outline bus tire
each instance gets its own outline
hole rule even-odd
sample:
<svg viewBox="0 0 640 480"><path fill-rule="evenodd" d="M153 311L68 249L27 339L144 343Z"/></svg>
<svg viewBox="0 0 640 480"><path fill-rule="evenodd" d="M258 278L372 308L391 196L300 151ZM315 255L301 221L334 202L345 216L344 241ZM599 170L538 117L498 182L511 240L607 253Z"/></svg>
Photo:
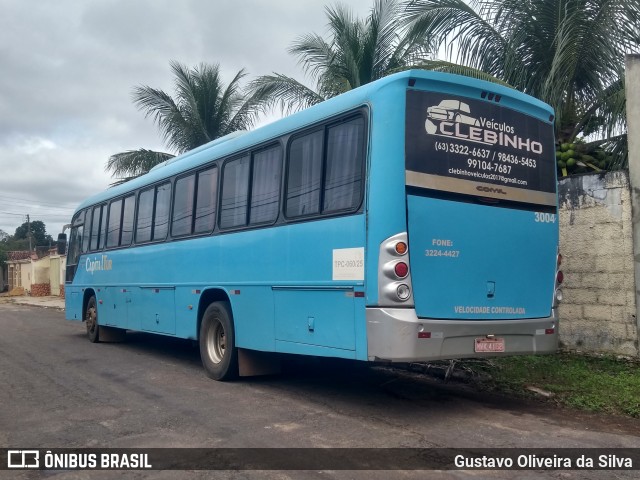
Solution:
<svg viewBox="0 0 640 480"><path fill-rule="evenodd" d="M87 307L85 313L85 320L88 338L90 342L95 343L99 342L99 334L100 328L98 322L98 314L96 298L95 296L91 296L88 302Z"/></svg>
<svg viewBox="0 0 640 480"><path fill-rule="evenodd" d="M199 338L200 356L207 375L211 378L217 380L230 380L238 377L238 355L235 343L235 335L232 315L229 303L225 302L215 302L208 306L204 313L200 328Z"/></svg>

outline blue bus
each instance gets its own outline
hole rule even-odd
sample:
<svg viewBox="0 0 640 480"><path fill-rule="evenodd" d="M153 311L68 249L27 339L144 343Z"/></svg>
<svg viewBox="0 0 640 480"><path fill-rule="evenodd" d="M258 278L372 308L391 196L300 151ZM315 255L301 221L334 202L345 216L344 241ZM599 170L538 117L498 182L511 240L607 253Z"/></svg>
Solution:
<svg viewBox="0 0 640 480"><path fill-rule="evenodd" d="M92 196L77 208L70 225L66 278L66 319L85 322L90 342L119 338L128 329L198 341L205 372L218 381L267 370L274 353L335 357L376 362L413 362L471 357L556 352L558 341L557 303L561 300L553 110L541 101L499 85L444 73L410 70L381 79L253 131L233 134L171 159L141 177Z"/></svg>

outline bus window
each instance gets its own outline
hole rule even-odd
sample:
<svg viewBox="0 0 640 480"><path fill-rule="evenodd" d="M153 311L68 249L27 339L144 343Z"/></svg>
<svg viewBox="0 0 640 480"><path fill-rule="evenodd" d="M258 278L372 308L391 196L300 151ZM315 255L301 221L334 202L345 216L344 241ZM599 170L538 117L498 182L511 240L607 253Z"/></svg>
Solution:
<svg viewBox="0 0 640 480"><path fill-rule="evenodd" d="M222 192L222 200L220 224L221 228L229 228L246 225L248 200L248 195L250 156L245 156L228 162L224 166Z"/></svg>
<svg viewBox="0 0 640 480"><path fill-rule="evenodd" d="M214 228L216 212L217 186L218 171L217 168L211 168L198 173L198 183L196 203L194 227L194 233L200 233L211 232Z"/></svg>
<svg viewBox="0 0 640 480"><path fill-rule="evenodd" d="M89 251L91 227L90 223L91 219L90 210L86 210L85 214L84 219L85 226L83 230L82 241L82 246L81 250L83 254L84 253Z"/></svg>
<svg viewBox="0 0 640 480"><path fill-rule="evenodd" d="M151 240L151 230L153 211L154 189L148 189L140 193L138 205L138 211L136 229L136 242L139 243L147 242Z"/></svg>
<svg viewBox="0 0 640 480"><path fill-rule="evenodd" d="M361 194L363 149L364 121L361 117L328 129L327 142L327 151L326 174L324 190L323 212L331 212L355 208L359 205Z"/></svg>
<svg viewBox="0 0 640 480"><path fill-rule="evenodd" d="M131 244L133 233L134 214L135 206L135 196L132 195L125 198L124 203L123 215L122 222L122 231L120 245L126 246Z"/></svg>
<svg viewBox="0 0 640 480"><path fill-rule="evenodd" d="M105 244L107 229L107 209L106 205L102 205L101 208L100 232L98 243L98 249L101 250L104 248Z"/></svg>
<svg viewBox="0 0 640 480"><path fill-rule="evenodd" d="M71 265L77 265L81 252L82 239L84 230L85 212L81 212L72 222L72 226L68 252L68 263Z"/></svg>
<svg viewBox="0 0 640 480"><path fill-rule="evenodd" d="M295 217L319 213L319 205L322 168L322 148L324 132L320 130L295 139L290 143L288 161L287 186L286 217Z"/></svg>
<svg viewBox="0 0 640 480"><path fill-rule="evenodd" d="M109 208L109 215L106 245L108 247L115 247L119 246L121 228L122 204L122 199L110 203Z"/></svg>
<svg viewBox="0 0 640 480"><path fill-rule="evenodd" d="M152 240L162 240L166 238L168 230L169 217L171 198L171 183L166 183L157 187L156 186L155 205L153 228L153 236Z"/></svg>
<svg viewBox="0 0 640 480"><path fill-rule="evenodd" d="M274 222L278 215L281 175L281 147L278 146L255 153L254 160L252 178L251 202L250 215L250 223L254 224Z"/></svg>
<svg viewBox="0 0 640 480"><path fill-rule="evenodd" d="M90 250L93 251L98 249L98 243L100 228L101 206L97 206L93 208L92 218L91 235L90 246Z"/></svg>
<svg viewBox="0 0 640 480"><path fill-rule="evenodd" d="M173 236L182 236L192 234L192 229L195 179L195 173L185 177L179 178L176 182L174 197L174 203L171 232Z"/></svg>

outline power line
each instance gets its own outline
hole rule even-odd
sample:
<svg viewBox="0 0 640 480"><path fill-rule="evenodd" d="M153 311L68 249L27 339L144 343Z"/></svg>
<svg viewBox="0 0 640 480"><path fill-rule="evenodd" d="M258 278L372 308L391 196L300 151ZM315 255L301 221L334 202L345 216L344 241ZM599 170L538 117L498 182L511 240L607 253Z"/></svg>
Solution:
<svg viewBox="0 0 640 480"><path fill-rule="evenodd" d="M74 208L68 204L66 205L56 203L44 202L24 198L2 195L0 195L0 199L4 199L13 202L25 202L29 206L39 206L39 205L58 209L57 208L73 210Z"/></svg>

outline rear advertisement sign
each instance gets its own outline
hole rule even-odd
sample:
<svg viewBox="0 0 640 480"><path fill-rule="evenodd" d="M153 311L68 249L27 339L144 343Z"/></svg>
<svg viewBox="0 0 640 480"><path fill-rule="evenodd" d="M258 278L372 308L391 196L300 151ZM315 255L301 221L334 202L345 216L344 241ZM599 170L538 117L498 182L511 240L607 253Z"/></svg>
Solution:
<svg viewBox="0 0 640 480"><path fill-rule="evenodd" d="M480 100L449 94L408 90L406 110L406 185L465 194L551 206L556 206L555 183L555 159L553 129L551 124L530 116L502 106L494 101Z"/></svg>

